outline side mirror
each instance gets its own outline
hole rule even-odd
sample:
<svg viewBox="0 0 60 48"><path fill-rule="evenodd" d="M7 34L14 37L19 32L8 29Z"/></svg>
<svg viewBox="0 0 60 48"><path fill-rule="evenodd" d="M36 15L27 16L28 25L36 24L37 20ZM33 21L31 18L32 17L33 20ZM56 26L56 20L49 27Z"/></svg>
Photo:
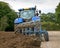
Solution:
<svg viewBox="0 0 60 48"><path fill-rule="evenodd" d="M39 10L39 13L41 13L41 10Z"/></svg>

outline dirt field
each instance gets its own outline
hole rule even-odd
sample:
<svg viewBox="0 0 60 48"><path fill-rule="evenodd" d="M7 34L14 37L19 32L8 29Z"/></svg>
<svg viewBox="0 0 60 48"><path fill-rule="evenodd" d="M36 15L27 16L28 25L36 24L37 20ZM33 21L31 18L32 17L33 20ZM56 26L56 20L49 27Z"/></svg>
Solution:
<svg viewBox="0 0 60 48"><path fill-rule="evenodd" d="M15 35L14 32L4 32L0 31L0 48L39 48L39 42L34 41L36 42L34 42L31 38L32 37L28 37L20 34L21 35ZM60 48L60 31L48 31L50 40L49 42L42 42L41 47L42 48Z"/></svg>
<svg viewBox="0 0 60 48"><path fill-rule="evenodd" d="M49 34L50 41L48 42L42 42L41 48L60 48L60 31L50 31L48 32Z"/></svg>
<svg viewBox="0 0 60 48"><path fill-rule="evenodd" d="M33 36L27 36L20 34L17 35L13 32L0 32L0 48L40 48L40 42L42 41L38 41L32 39L37 37Z"/></svg>

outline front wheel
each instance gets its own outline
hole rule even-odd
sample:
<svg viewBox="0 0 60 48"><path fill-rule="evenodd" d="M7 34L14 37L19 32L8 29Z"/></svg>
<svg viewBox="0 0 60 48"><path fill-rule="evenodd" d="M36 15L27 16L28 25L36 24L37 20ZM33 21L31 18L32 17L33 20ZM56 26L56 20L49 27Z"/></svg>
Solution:
<svg viewBox="0 0 60 48"><path fill-rule="evenodd" d="M49 37L48 33L45 33L44 36L45 41L49 41Z"/></svg>

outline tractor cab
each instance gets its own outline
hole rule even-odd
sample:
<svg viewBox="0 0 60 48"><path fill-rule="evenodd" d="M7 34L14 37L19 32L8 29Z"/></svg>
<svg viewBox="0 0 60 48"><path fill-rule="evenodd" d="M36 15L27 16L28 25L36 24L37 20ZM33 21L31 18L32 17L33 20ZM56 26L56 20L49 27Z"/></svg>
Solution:
<svg viewBox="0 0 60 48"><path fill-rule="evenodd" d="M34 16L36 8L26 8L22 9L19 9L19 15L21 16L18 16L24 19L28 19L28 20L32 18Z"/></svg>
<svg viewBox="0 0 60 48"><path fill-rule="evenodd" d="M32 8L27 8L19 9L19 17L15 19L14 23L17 24L24 22L28 22L31 21L32 18L35 14L36 8L34 7Z"/></svg>
<svg viewBox="0 0 60 48"><path fill-rule="evenodd" d="M27 22L31 21L33 17L37 14L39 13L40 15L41 11L40 10L38 11L37 12L36 7L33 7L29 8L25 8L19 9L19 13L18 16L19 14L18 18L15 19L14 23L17 24L18 22L18 24L23 22ZM32 20L36 20L36 18L35 18Z"/></svg>

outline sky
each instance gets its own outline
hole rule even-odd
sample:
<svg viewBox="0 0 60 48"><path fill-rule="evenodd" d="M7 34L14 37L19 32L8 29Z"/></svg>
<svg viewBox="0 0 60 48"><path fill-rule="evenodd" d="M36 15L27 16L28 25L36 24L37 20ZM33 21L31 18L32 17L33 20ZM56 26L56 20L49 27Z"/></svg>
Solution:
<svg viewBox="0 0 60 48"><path fill-rule="evenodd" d="M46 13L50 12L54 13L55 11L56 6L59 4L60 0L0 0L1 1L3 1L9 3L10 7L16 11L17 12L19 11L17 10L21 8L25 8L34 7L36 5L38 10L41 10L42 13Z"/></svg>

